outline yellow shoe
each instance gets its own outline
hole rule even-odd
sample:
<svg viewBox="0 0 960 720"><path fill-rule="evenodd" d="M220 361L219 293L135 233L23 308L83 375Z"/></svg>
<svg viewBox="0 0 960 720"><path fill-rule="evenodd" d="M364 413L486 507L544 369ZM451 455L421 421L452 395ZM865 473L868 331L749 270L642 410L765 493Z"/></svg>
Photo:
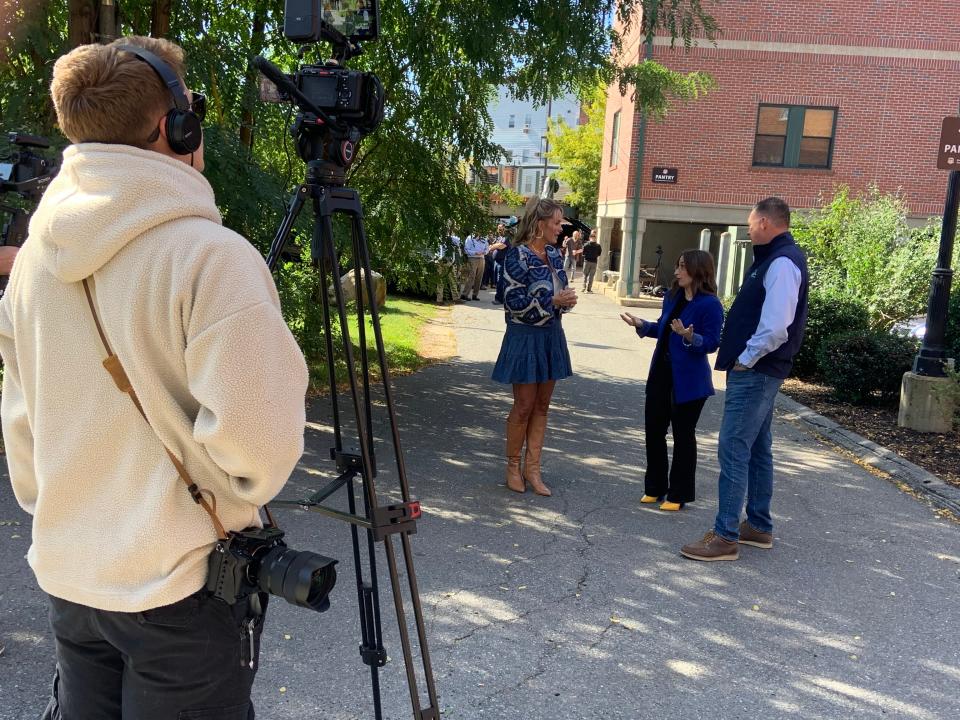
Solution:
<svg viewBox="0 0 960 720"><path fill-rule="evenodd" d="M645 504L653 504L659 502L661 498L650 496L645 494L640 500L640 503Z"/></svg>
<svg viewBox="0 0 960 720"><path fill-rule="evenodd" d="M662 511L679 511L683 507L683 503L677 503L668 501L664 501L659 508Z"/></svg>

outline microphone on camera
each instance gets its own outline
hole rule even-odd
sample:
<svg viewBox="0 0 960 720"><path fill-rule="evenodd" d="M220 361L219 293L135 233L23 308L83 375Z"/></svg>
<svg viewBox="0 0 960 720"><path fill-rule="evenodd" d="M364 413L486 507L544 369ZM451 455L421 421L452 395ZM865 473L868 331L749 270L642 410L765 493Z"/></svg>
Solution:
<svg viewBox="0 0 960 720"><path fill-rule="evenodd" d="M276 66L262 56L256 56L252 61L252 65L274 84L283 93L296 100L300 107L314 114L326 124L330 124L330 118L325 112L312 103L308 97L304 95L294 82Z"/></svg>

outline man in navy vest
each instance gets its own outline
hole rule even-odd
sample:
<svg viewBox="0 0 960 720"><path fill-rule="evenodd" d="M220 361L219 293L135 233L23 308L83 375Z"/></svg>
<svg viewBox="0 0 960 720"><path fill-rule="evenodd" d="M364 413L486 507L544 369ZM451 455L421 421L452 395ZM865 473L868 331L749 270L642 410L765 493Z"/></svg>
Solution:
<svg viewBox="0 0 960 720"><path fill-rule="evenodd" d="M755 205L748 219L748 231L755 257L728 315L722 333L715 368L728 372L724 410L719 439L719 508L714 527L699 541L683 546L681 553L688 558L707 561L736 560L739 556L739 543L769 549L773 542L770 506L773 489L773 466L771 425L776 394L791 370L793 359L801 344L807 316L808 271L805 256L789 232L791 210L781 198L768 198ZM746 500L746 521L739 520Z"/></svg>

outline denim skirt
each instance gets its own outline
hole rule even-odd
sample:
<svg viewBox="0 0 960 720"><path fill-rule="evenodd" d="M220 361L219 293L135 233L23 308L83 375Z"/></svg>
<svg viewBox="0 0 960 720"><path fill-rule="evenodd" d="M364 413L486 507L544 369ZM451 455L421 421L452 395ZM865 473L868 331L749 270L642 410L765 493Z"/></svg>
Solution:
<svg viewBox="0 0 960 720"><path fill-rule="evenodd" d="M559 319L544 328L512 322L508 322L497 361L492 374L492 379L498 382L512 384L537 383L566 378L572 375L572 367L565 337Z"/></svg>

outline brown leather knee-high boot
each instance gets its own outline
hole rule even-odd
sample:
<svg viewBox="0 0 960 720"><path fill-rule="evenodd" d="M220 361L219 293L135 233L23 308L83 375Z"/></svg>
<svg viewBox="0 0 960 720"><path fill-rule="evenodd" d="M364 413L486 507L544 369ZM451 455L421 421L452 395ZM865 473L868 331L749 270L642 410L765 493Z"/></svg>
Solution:
<svg viewBox="0 0 960 720"><path fill-rule="evenodd" d="M507 460L506 471L506 486L513 491L521 493L525 492L525 484L521 472L521 453L527 430L527 423L514 422L508 419L506 426L506 456Z"/></svg>
<svg viewBox="0 0 960 720"><path fill-rule="evenodd" d="M549 497L552 493L544 483L541 476L540 462L547 422L547 415L534 413L530 417L527 427L526 434L527 443L523 473L523 478L529 483L536 494Z"/></svg>

